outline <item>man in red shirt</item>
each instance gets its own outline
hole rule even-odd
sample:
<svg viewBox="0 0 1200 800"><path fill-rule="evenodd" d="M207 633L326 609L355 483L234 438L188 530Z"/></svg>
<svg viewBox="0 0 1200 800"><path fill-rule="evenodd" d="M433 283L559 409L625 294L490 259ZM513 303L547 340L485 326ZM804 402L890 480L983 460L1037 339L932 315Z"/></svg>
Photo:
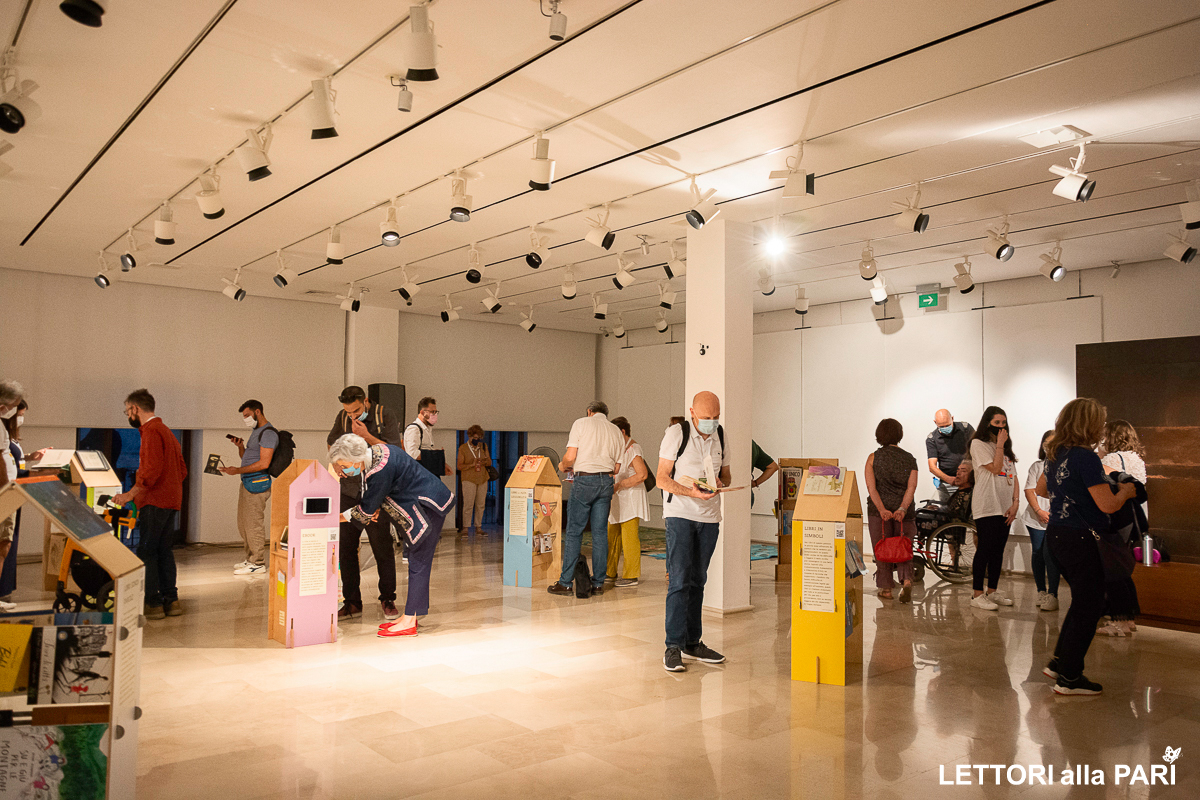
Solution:
<svg viewBox="0 0 1200 800"><path fill-rule="evenodd" d="M140 430L141 438L140 459L135 486L129 492L116 495L114 502L121 505L133 500L139 509L138 524L140 535L137 555L145 563L145 615L147 619L161 619L167 616L178 616L183 613L176 584L176 566L172 550L173 519L182 502L182 484L188 474L179 442L171 431L155 413L155 398L145 389L138 389L125 399L125 412L131 426Z"/></svg>

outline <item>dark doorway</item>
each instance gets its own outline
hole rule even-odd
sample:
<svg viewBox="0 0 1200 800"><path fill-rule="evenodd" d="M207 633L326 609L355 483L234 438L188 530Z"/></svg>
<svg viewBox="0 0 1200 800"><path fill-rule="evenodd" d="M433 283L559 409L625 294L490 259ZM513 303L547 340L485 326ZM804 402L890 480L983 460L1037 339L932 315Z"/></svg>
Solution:
<svg viewBox="0 0 1200 800"><path fill-rule="evenodd" d="M484 526L503 526L503 503L500 499L504 487L519 458L526 453L527 437L526 432L498 431L491 431L484 434L484 444L500 474L498 480L489 481L483 521ZM457 463L457 452L467 441L466 430L459 430L456 434L455 463ZM460 529L464 528L461 504L456 504L456 527ZM456 495L460 497L462 491L461 480L456 471Z"/></svg>

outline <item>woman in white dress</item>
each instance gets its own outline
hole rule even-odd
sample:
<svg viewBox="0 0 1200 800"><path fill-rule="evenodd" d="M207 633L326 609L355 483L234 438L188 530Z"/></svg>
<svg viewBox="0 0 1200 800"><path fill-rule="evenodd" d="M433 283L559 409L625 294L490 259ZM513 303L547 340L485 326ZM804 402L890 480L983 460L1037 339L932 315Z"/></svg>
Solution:
<svg viewBox="0 0 1200 800"><path fill-rule="evenodd" d="M649 521L647 494L644 482L649 474L641 446L631 438L631 428L625 417L617 417L611 422L622 431L626 443L615 478L609 518L608 540L609 546L606 581L614 583L616 587L621 588L637 586L640 578L640 557L639 519ZM624 557L620 578L617 577L617 564L623 553Z"/></svg>

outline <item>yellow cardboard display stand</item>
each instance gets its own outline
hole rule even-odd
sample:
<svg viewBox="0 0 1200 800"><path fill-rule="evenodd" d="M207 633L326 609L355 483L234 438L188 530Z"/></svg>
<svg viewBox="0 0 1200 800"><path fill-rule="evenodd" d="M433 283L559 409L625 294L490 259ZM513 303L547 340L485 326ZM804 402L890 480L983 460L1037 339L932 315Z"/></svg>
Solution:
<svg viewBox="0 0 1200 800"><path fill-rule="evenodd" d="M796 501L792 524L792 625L792 679L817 683L844 685L860 681L863 660L862 617L862 575L847 578L847 544L853 541L861 554L863 527L862 510L854 471L845 471L840 494L809 494L804 491L809 485L809 470L805 468ZM804 608L804 555L806 522L811 543L809 608Z"/></svg>

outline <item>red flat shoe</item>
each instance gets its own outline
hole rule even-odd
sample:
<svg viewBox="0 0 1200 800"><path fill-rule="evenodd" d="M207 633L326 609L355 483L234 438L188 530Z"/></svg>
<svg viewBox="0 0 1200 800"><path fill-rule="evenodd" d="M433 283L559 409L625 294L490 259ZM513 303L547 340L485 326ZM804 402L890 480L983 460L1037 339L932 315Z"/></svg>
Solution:
<svg viewBox="0 0 1200 800"><path fill-rule="evenodd" d="M413 627L401 630L394 629L386 629L382 625L377 632L377 636L383 638L389 638L403 636L413 636L417 635L418 629L418 624L414 621Z"/></svg>

